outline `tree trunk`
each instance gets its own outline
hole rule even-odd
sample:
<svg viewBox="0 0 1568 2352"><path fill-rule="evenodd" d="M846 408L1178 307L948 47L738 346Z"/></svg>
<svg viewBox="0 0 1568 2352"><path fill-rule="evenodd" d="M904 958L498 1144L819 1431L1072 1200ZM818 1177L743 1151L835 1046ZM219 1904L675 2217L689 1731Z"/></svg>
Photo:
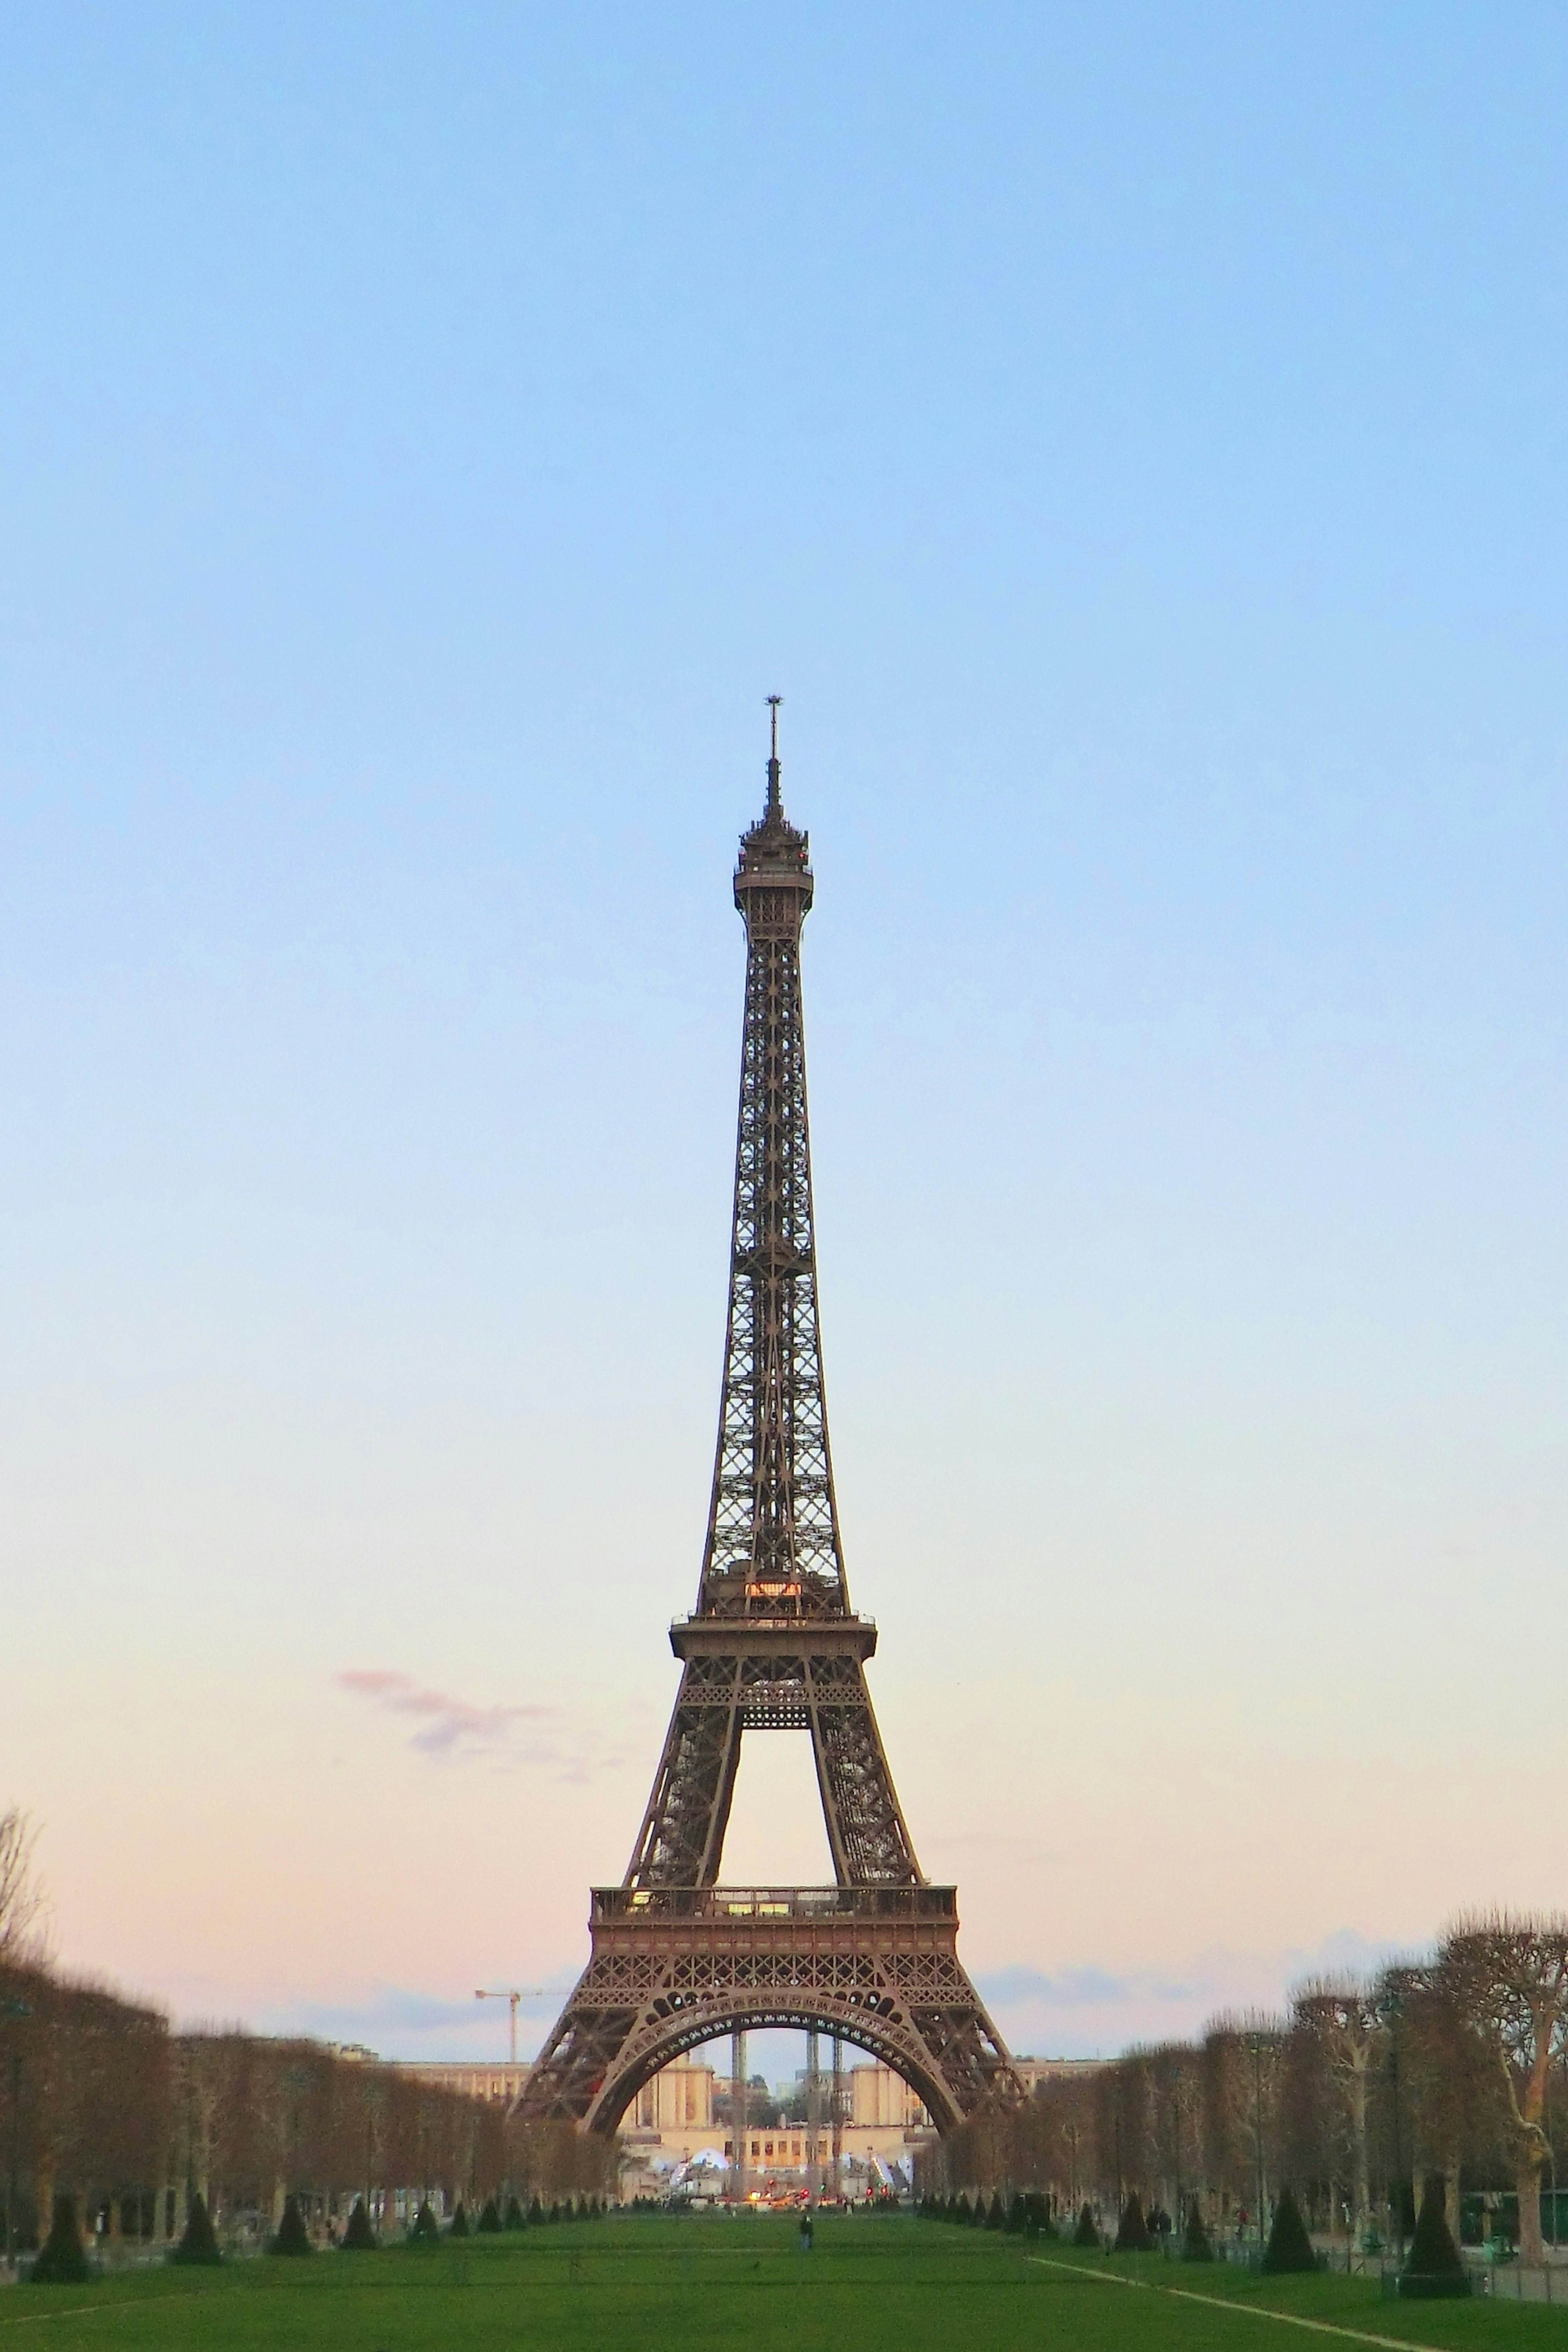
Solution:
<svg viewBox="0 0 1568 2352"><path fill-rule="evenodd" d="M1460 2192L1459 2186L1460 2155L1457 2147L1449 2153L1445 2168L1445 2216L1456 2248L1460 2244Z"/></svg>
<svg viewBox="0 0 1568 2352"><path fill-rule="evenodd" d="M1370 2189L1366 2116L1367 2091L1365 2069L1358 2067L1353 2076L1351 2103L1354 2164L1353 2210L1351 2232L1353 2249L1364 2245L1370 2219Z"/></svg>
<svg viewBox="0 0 1568 2352"><path fill-rule="evenodd" d="M1541 2267L1545 2260L1540 2213L1542 2162L1538 2155L1520 2158L1517 2174L1520 2259L1523 2265Z"/></svg>

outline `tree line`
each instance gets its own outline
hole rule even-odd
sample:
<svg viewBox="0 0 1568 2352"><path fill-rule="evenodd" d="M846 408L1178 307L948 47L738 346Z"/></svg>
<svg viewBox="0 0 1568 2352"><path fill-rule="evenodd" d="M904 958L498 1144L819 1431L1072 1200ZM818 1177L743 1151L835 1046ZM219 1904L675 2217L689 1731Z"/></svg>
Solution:
<svg viewBox="0 0 1568 2352"><path fill-rule="evenodd" d="M411 2221L422 2204L478 2211L488 2200L550 2203L613 2195L618 2149L565 2126L522 2126L503 2107L423 2082L405 2070L350 2057L307 2039L267 2039L235 2029L173 2033L164 2014L42 1967L0 1962L0 2195L5 2242L23 2249L40 2242L59 2196L68 2195L89 2233L163 2243L183 2235L192 2198L199 2194L222 2235L260 2240L277 2230L289 2197L318 2232L343 2224L358 2199L383 2223Z"/></svg>
<svg viewBox="0 0 1568 2352"><path fill-rule="evenodd" d="M0 2245L26 2250L47 2233L57 2199L68 2196L87 2231L108 2239L178 2240L196 2194L225 2235L262 2238L277 2231L289 2198L318 2232L344 2221L361 2198L368 2213L413 2220L422 2201L477 2211L486 2203L579 2201L614 2193L617 2149L563 2126L522 2126L493 2105L420 2080L406 2070L357 2058L306 2038L267 2038L232 2029L174 2032L164 2012L57 1970L38 1938L38 1907L27 1869L26 1823L14 1811L0 1820Z"/></svg>
<svg viewBox="0 0 1568 2352"><path fill-rule="evenodd" d="M1568 1919L1494 1915L1460 1919L1427 1959L1305 1983L1292 1995L1287 2014L1222 2015L1196 2041L1134 2049L1097 2070L1043 2080L1021 2106L984 2110L925 2159L920 2185L929 2198L1046 2192L1059 2210L1076 2215L1085 2202L1119 2216L1134 2196L1184 2220L1195 2205L1207 2226L1235 2230L1243 2215L1260 2224L1287 2187L1319 2231L1341 2234L1357 2247L1413 2225L1416 2189L1440 2178L1449 2229L1459 2239L1461 2192L1516 2200L1519 2253L1527 2263L1543 2261L1542 2198L1568 2166Z"/></svg>

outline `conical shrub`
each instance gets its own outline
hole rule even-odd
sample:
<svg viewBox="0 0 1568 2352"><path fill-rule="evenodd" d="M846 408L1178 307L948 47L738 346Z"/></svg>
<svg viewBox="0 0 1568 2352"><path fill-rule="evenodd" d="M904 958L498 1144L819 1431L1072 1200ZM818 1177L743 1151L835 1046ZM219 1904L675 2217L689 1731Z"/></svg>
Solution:
<svg viewBox="0 0 1568 2352"><path fill-rule="evenodd" d="M211 2266L221 2263L222 2258L212 2222L204 2200L198 2191L192 2195L188 2209L186 2225L179 2243L170 2253L169 2260L177 2265Z"/></svg>
<svg viewBox="0 0 1568 2352"><path fill-rule="evenodd" d="M441 2233L435 2216L427 2200L422 2200L408 2233L408 2243L414 2246L430 2246L439 2242Z"/></svg>
<svg viewBox="0 0 1568 2352"><path fill-rule="evenodd" d="M1099 2249L1101 2241L1090 2203L1086 2200L1082 2205L1071 2242L1075 2247Z"/></svg>
<svg viewBox="0 0 1568 2352"><path fill-rule="evenodd" d="M1279 2199L1261 2266L1263 2273L1272 2275L1316 2271L1316 2258L1299 2207L1291 2189L1286 2185Z"/></svg>
<svg viewBox="0 0 1568 2352"><path fill-rule="evenodd" d="M477 2234L499 2234L504 2227L497 2198L491 2197L486 2200L482 2209L476 2226Z"/></svg>
<svg viewBox="0 0 1568 2352"><path fill-rule="evenodd" d="M985 2225L988 2230L999 2231L1005 2229L1006 2214L998 2190L994 2192L987 2213Z"/></svg>
<svg viewBox="0 0 1568 2352"><path fill-rule="evenodd" d="M454 2239L467 2239L470 2231L464 2203L460 2199L455 2209L447 2235Z"/></svg>
<svg viewBox="0 0 1568 2352"><path fill-rule="evenodd" d="M1196 2195L1189 2200L1182 2252L1182 2260L1193 2263L1212 2263L1215 2259L1213 2245L1202 2214L1200 2200Z"/></svg>
<svg viewBox="0 0 1568 2352"><path fill-rule="evenodd" d="M517 2196L513 2194L507 2205L504 2219L504 2227L508 2231L521 2230L526 2226L523 2210Z"/></svg>
<svg viewBox="0 0 1568 2352"><path fill-rule="evenodd" d="M63 2193L55 2198L50 2233L32 2266L30 2277L34 2284L79 2285L89 2281L92 2275L78 2221L74 2197Z"/></svg>
<svg viewBox="0 0 1568 2352"><path fill-rule="evenodd" d="M340 2244L340 2251L375 2251L377 2242L371 2223L363 2197L355 2200Z"/></svg>
<svg viewBox="0 0 1568 2352"><path fill-rule="evenodd" d="M1442 2175L1428 2176L1406 2264L1399 2281L1399 2296L1418 2299L1465 2296L1471 2293L1471 2282L1448 2225L1445 2210L1444 2180Z"/></svg>
<svg viewBox="0 0 1568 2352"><path fill-rule="evenodd" d="M1134 2191L1128 2199L1120 2215L1114 2250L1118 2252L1145 2252L1150 2251L1152 2242L1138 2196Z"/></svg>
<svg viewBox="0 0 1568 2352"><path fill-rule="evenodd" d="M313 2250L297 2199L291 2195L287 2200L278 2230L269 2243L267 2251L275 2254L292 2257L308 2255Z"/></svg>

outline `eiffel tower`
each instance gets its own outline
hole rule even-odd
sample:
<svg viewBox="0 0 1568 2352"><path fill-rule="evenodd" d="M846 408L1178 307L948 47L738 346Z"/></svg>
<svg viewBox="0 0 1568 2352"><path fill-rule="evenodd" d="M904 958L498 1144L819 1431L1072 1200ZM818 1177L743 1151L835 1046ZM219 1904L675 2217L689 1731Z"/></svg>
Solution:
<svg viewBox="0 0 1568 2352"><path fill-rule="evenodd" d="M777 698L773 698L766 811L742 837L733 894L747 928L747 953L727 1326L716 1458L696 1609L670 1629L683 1676L653 1790L623 1883L591 1890L591 1955L518 2101L519 2114L611 2134L641 2084L677 2055L723 2035L761 2027L804 2028L857 2044L898 2072L946 2132L988 2100L1019 2095L1009 2057L956 1955L956 1889L924 1878L891 1777L865 1679L877 1629L851 1608L836 1511L820 1345L800 955L801 929L814 893L807 835L786 819L781 793ZM810 1731L834 1874L831 1886L737 1888L718 1882L743 1732L781 1728Z"/></svg>

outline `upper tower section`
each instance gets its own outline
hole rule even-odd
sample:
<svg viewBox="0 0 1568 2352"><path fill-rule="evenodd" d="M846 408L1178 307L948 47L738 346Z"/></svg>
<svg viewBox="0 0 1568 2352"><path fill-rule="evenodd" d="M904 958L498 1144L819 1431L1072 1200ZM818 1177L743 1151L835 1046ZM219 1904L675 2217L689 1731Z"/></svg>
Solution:
<svg viewBox="0 0 1568 2352"><path fill-rule="evenodd" d="M719 1433L697 1615L764 1617L845 1615L848 1604L833 1491L819 1337L800 940L812 893L807 837L784 817L778 750L778 698L770 698L772 720L767 807L760 820L742 836L734 898L747 923L747 944L728 1311Z"/></svg>
<svg viewBox="0 0 1568 2352"><path fill-rule="evenodd" d="M789 824L783 810L778 735L779 697L769 697L771 739L766 808L761 818L742 835L734 887L735 901L747 924L748 938L798 940L804 919L812 903L813 879L809 863L809 835Z"/></svg>

